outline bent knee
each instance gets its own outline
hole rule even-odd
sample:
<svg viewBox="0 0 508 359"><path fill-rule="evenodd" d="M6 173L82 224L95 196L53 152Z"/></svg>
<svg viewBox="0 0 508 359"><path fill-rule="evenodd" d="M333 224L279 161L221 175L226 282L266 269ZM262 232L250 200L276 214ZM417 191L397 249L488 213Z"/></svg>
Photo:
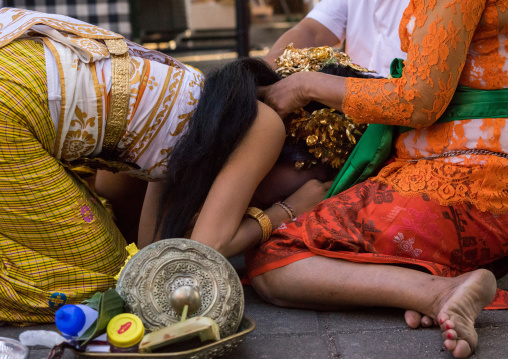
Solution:
<svg viewBox="0 0 508 359"><path fill-rule="evenodd" d="M285 295L285 291L283 283L277 274L276 275L276 271L270 271L263 274L257 276L250 281L252 285L260 297L261 297L266 301L274 305L282 307L291 307L290 303L287 299L287 295Z"/></svg>

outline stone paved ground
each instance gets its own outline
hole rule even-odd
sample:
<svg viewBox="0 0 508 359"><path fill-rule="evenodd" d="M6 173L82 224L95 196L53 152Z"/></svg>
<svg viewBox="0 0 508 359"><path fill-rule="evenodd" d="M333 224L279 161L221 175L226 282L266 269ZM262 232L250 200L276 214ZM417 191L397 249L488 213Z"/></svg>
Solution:
<svg viewBox="0 0 508 359"><path fill-rule="evenodd" d="M453 358L444 350L439 329L409 329L405 324L402 310L387 308L371 308L337 312L322 312L279 308L265 303L254 291L251 287L244 287L246 304L244 313L256 322L256 327L234 351L224 356L224 359L397 359L438 359ZM483 311L478 318L477 323L480 344L472 359L508 359L508 311ZM18 338L21 332L28 329L57 330L55 325L41 325L33 327L23 328L8 326L0 326L0 336ZM38 359L45 358L50 349L35 347L30 350L30 359ZM242 258L236 257L231 261L240 274L243 270ZM508 291L508 276L499 281L499 286ZM73 352L67 351L63 359L74 358Z"/></svg>
<svg viewBox="0 0 508 359"><path fill-rule="evenodd" d="M407 327L404 321L402 310L387 308L369 308L338 312L320 312L305 310L284 309L269 305L256 295L252 288L246 287L246 304L245 314L256 320L256 329L228 359L238 358L261 359L273 359L277 358L300 359L314 358L319 359L386 359L391 358L436 359L453 357L444 350L439 330L430 328L413 330ZM497 359L508 358L508 311L483 311L477 320L480 345L472 358L483 359ZM508 290L508 276L497 282L500 288ZM235 267L239 267L239 263L234 263Z"/></svg>

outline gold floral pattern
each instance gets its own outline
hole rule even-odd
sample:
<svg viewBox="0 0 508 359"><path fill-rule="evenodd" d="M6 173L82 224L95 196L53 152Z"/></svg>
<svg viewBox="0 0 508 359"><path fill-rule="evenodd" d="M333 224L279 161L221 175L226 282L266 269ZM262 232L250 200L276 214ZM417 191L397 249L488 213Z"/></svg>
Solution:
<svg viewBox="0 0 508 359"><path fill-rule="evenodd" d="M204 85L204 78L201 73L194 72L190 74L192 75L191 79L189 83L189 87L192 88L196 86L197 86L202 89L203 89Z"/></svg>
<svg viewBox="0 0 508 359"><path fill-rule="evenodd" d="M144 89L146 86L146 80L143 79L146 74L146 66L149 72L149 64L150 63L146 64L147 60L142 59L133 57L130 62L131 66L130 72L131 76L130 83L130 97L128 117L128 123L131 122L135 114L138 105L143 95Z"/></svg>
<svg viewBox="0 0 508 359"><path fill-rule="evenodd" d="M158 169L161 169L162 174L166 174L167 172L167 168L169 161L169 157L171 153L173 148L172 147L167 149L162 149L160 152L161 158L162 156L161 160L156 163L148 169L143 171L143 172L147 178L151 177L153 172Z"/></svg>
<svg viewBox="0 0 508 359"><path fill-rule="evenodd" d="M54 56L58 70L62 97L59 118L53 119L57 126L53 155L71 165L85 161L89 166L96 162L102 167L106 166L151 180L162 179L171 149L185 129L199 99L203 85L203 76L199 71L157 51L152 51L125 39L126 49L130 58L130 89L128 100L127 128L115 151L115 158L111 161L101 161L99 157L103 150L100 146L106 135L103 129L107 128L112 94L108 92L113 77L105 61L110 61L110 53L103 41L122 39L120 35L71 18L19 9L1 8L0 13L0 47L21 36L41 37ZM44 24L58 31L42 35L30 27L40 24Z"/></svg>
<svg viewBox="0 0 508 359"><path fill-rule="evenodd" d="M75 109L75 116L71 123L71 128L74 129L68 131L64 141L62 152L62 159L69 162L79 158L90 154L96 146L96 140L93 135L88 129L95 127L96 121L96 117L88 117L86 113L82 112L78 105Z"/></svg>
<svg viewBox="0 0 508 359"><path fill-rule="evenodd" d="M73 62L72 68L77 69L75 70L80 71L81 67L80 66L80 61L78 59L74 59Z"/></svg>
<svg viewBox="0 0 508 359"><path fill-rule="evenodd" d="M72 34L65 34L65 33L61 35L63 35L70 41L83 51L87 53L90 58L90 62L94 62L109 57L109 53L107 47L102 43L93 39L85 38L80 37Z"/></svg>
<svg viewBox="0 0 508 359"><path fill-rule="evenodd" d="M102 39L111 38L122 38L122 36L108 30L70 18L66 21L55 18L48 14L28 10L7 8L1 8L0 13L3 19L11 18L10 22L2 21L2 27L0 31L0 48L20 36L32 26L38 24L42 24L47 25L55 29L78 35L84 38Z"/></svg>
<svg viewBox="0 0 508 359"><path fill-rule="evenodd" d="M156 77L151 76L147 83L148 84L148 88L151 90L152 90L159 85L156 81L155 78Z"/></svg>
<svg viewBox="0 0 508 359"><path fill-rule="evenodd" d="M123 161L134 163L142 162L150 158L150 167L143 166L143 175L132 173L132 174L146 179L157 178L163 175L166 171L167 159L173 145L184 131L193 113L201 92L204 80L200 72L196 71L187 71L177 68L166 68L163 77L160 72L154 71L154 64L145 59L143 63L136 71L139 75L131 83L132 88L137 88L136 97L133 91L130 104L133 109L132 120L129 124L127 131L119 145L123 152L121 156ZM152 99L151 111L144 121L134 121L139 103L143 100Z"/></svg>
<svg viewBox="0 0 508 359"><path fill-rule="evenodd" d="M170 132L170 135L173 136L177 136L181 134L185 127L185 126L191 118L194 112L194 110L189 113L183 114L178 116L178 119L183 120L178 123L174 131L175 132ZM194 103L192 102L188 102L188 104L192 105Z"/></svg>
<svg viewBox="0 0 508 359"><path fill-rule="evenodd" d="M143 153L164 125L166 120L169 116L177 98L179 98L179 93L182 83L182 78L185 72L179 69L170 68L156 105L148 119L136 139L128 148L129 156L127 157L129 162L135 162Z"/></svg>

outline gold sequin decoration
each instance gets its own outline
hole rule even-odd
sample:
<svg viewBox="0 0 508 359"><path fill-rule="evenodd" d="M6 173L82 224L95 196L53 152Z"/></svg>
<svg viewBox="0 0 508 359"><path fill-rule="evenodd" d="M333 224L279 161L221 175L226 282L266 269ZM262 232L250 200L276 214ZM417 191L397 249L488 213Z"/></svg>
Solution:
<svg viewBox="0 0 508 359"><path fill-rule="evenodd" d="M310 113L301 108L288 116L286 123L288 136L292 138L295 143L303 139L309 148L309 152L313 154L315 158L336 168L340 169L346 161L349 155L367 127L367 124L358 124L350 117L331 108L326 108L314 111ZM361 72L373 72L353 63L348 55L342 52L334 51L333 48L326 46L313 48L295 49L291 43L286 48L283 54L276 60L277 72L284 78L296 72L309 71L318 71L327 64L337 64L350 67ZM297 170L303 168L304 164L300 161L294 164Z"/></svg>
<svg viewBox="0 0 508 359"><path fill-rule="evenodd" d="M365 124L357 124L343 114L331 108L324 108L310 113L302 109L294 113L289 115L288 135L292 138L295 143L300 139L305 140L310 152L319 160L330 165L334 168L341 168L344 164L354 147L367 127ZM302 164L296 163L295 169L302 169Z"/></svg>
<svg viewBox="0 0 508 359"><path fill-rule="evenodd" d="M127 120L130 92L130 63L128 51L128 47L124 39L104 40L110 53L111 59L112 86L111 88L110 105L103 143L102 152L103 157L108 158L112 157L118 143L124 135L127 124Z"/></svg>
<svg viewBox="0 0 508 359"><path fill-rule="evenodd" d="M286 48L281 56L275 60L277 67L276 72L284 78L296 72L311 71L319 71L324 66L328 64L337 64L353 68L355 70L362 72L374 72L353 63L351 59L346 53L337 51L328 46L299 49L294 48L291 42Z"/></svg>

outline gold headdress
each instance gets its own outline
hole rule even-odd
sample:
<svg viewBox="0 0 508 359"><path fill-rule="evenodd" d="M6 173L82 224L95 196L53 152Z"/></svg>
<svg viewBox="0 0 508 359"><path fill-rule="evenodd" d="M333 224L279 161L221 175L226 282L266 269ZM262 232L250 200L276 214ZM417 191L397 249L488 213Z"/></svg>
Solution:
<svg viewBox="0 0 508 359"><path fill-rule="evenodd" d="M311 153L318 159L329 164L335 168L339 168L343 165L367 126L363 124L357 124L349 117L331 108L326 108L314 111L310 113L303 108L289 115L287 125L288 135L296 142L300 139L304 139ZM284 78L296 72L309 71L318 71L327 64L337 64L350 67L361 72L370 72L369 70L353 63L348 55L342 52L335 51L330 47L326 46L313 48L295 49L291 43L286 48L283 54L276 60L277 72ZM302 168L303 164L297 162L296 169Z"/></svg>
<svg viewBox="0 0 508 359"><path fill-rule="evenodd" d="M277 66L276 72L280 74L284 78L296 72L309 71L319 71L324 66L328 64L337 64L350 67L361 72L372 72L365 68L353 63L350 57L345 53L333 50L334 49L328 46L306 48L302 49L295 49L292 43L286 47L284 52L275 62Z"/></svg>

